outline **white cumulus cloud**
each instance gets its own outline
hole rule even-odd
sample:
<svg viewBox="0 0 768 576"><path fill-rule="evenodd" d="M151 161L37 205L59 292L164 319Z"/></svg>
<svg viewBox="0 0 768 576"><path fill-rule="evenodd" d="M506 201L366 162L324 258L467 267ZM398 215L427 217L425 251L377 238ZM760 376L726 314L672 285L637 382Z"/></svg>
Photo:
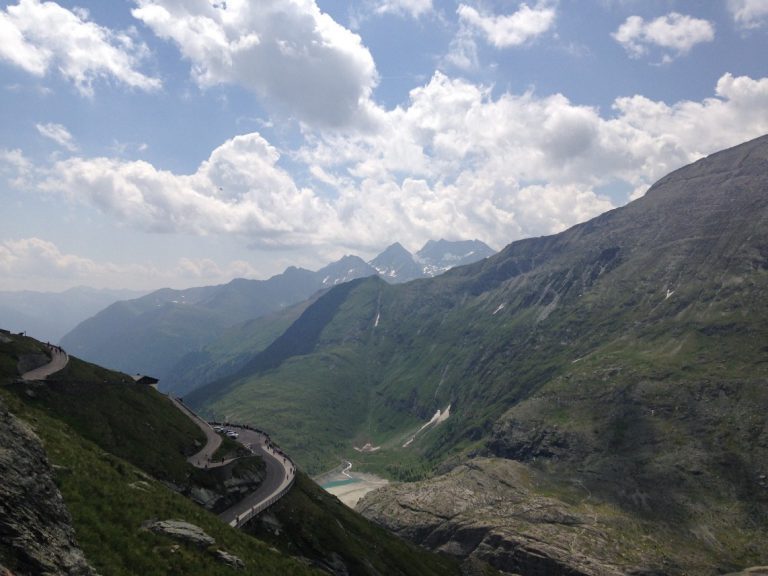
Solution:
<svg viewBox="0 0 768 576"><path fill-rule="evenodd" d="M41 135L53 141L64 148L73 152L77 150L77 147L71 134L62 124L51 123L41 124L36 124L36 128Z"/></svg>
<svg viewBox="0 0 768 576"><path fill-rule="evenodd" d="M86 277L94 272L98 267L96 263L89 259L70 254L62 253L55 244L35 237L16 240L6 240L0 243L0 270L4 276L26 277L30 278L41 277L69 277L73 278Z"/></svg>
<svg viewBox="0 0 768 576"><path fill-rule="evenodd" d="M10 150L6 149L0 149L0 175L13 187L20 188L24 186L28 183L27 178L30 177L34 178L35 170L35 165L25 156L21 150L17 149Z"/></svg>
<svg viewBox="0 0 768 576"><path fill-rule="evenodd" d="M279 153L256 132L229 140L213 151L208 159L193 174L181 175L158 169L145 161L127 161L111 158L70 158L56 163L41 186L44 190L63 193L74 200L85 201L122 221L144 230L165 233L179 232L197 234L224 233L246 234L265 245L301 245L309 234L314 236L330 216L329 207L311 191L298 188L288 174L277 165Z"/></svg>
<svg viewBox="0 0 768 576"><path fill-rule="evenodd" d="M237 84L258 93L274 109L280 109L308 124L337 127L364 124L369 121L370 96L378 78L372 56L358 36L340 25L320 10L314 0L231 0L217 5L197 0L136 0L137 7L131 12L158 36L174 42L191 65L193 78L203 88L221 84Z"/></svg>
<svg viewBox="0 0 768 576"><path fill-rule="evenodd" d="M461 3L457 11L461 24L480 33L488 43L497 48L504 48L521 45L537 37L546 32L554 25L556 18L556 9L547 2L540 2L532 8L526 3L520 4L516 12L506 15L494 15L482 13L473 7Z"/></svg>
<svg viewBox="0 0 768 576"><path fill-rule="evenodd" d="M728 0L728 7L736 23L743 28L750 29L762 27L768 25L768 0Z"/></svg>
<svg viewBox="0 0 768 576"><path fill-rule="evenodd" d="M53 242L35 237L0 240L0 269L1 289L13 290L35 286L42 290L76 286L86 282L95 287L128 288L156 288L159 282L169 286L181 282L183 286L226 282L234 278L257 276L257 271L249 262L238 260L222 263L210 259L185 257L180 258L175 265L160 268L134 263L118 264L107 261L97 261L90 258L64 251Z"/></svg>
<svg viewBox="0 0 768 576"><path fill-rule="evenodd" d="M722 75L711 98L667 104L639 95L617 99L609 112L573 103L561 94L539 96L531 92L493 94L491 88L436 73L428 83L412 91L406 104L384 113L376 131L311 134L300 149L287 152L293 165L303 167L306 180L299 183L281 167L281 154L258 133L244 134L222 143L192 174L175 174L145 162L106 158L67 158L26 176L38 190L62 194L74 201L95 206L116 221L150 232L237 235L255 247L301 248L304 252L336 256L341 251L374 251L396 239L414 247L431 238L480 238L498 247L523 237L554 233L605 211L627 198L604 198L601 189L618 185L636 196L664 174L706 155L768 132L768 80ZM12 174L20 167L29 172L20 154L7 151L5 163ZM187 277L214 269L208 262L184 264Z"/></svg>
<svg viewBox="0 0 768 576"><path fill-rule="evenodd" d="M638 58L648 54L650 47L660 48L665 51L664 60L669 61L674 57L686 54L695 46L700 43L713 41L715 36L714 25L708 21L673 12L664 16L648 21L639 16L631 16L612 34L613 38L623 46L630 56Z"/></svg>
<svg viewBox="0 0 768 576"><path fill-rule="evenodd" d="M429 13L433 10L432 0L379 0L375 6L374 11L379 14L392 13L392 14L405 15L416 18Z"/></svg>
<svg viewBox="0 0 768 576"><path fill-rule="evenodd" d="M82 95L90 96L94 94L93 84L98 79L113 79L128 86L144 90L154 90L160 88L161 80L145 75L137 69L147 50L145 45L135 41L129 33L116 32L88 20L86 11L80 10L70 11L53 2L41 2L37 0L19 0L18 4L7 6L0 14L0 58L40 78L54 68L75 85Z"/></svg>

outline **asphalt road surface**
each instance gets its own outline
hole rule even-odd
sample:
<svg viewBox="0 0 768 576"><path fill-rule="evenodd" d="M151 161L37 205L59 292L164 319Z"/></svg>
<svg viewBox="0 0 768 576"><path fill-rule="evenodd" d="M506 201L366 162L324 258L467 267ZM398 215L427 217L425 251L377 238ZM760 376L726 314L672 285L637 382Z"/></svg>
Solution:
<svg viewBox="0 0 768 576"><path fill-rule="evenodd" d="M268 445L268 438L259 432L233 425L227 425L226 429L238 431L238 441L252 452L251 453L262 458L266 465L265 478L258 488L239 502L218 515L224 521L231 525L240 515L245 514L255 507L269 500L274 496L279 493L291 483L295 474L293 463ZM206 436L206 445L199 451L188 458L188 462L199 468L211 468L224 465L233 460L229 460L222 462L211 462L211 457L222 443L222 437L206 422L176 398L170 397L171 401L203 430Z"/></svg>
<svg viewBox="0 0 768 576"><path fill-rule="evenodd" d="M169 396L172 402L183 412L194 421L197 426L206 434L206 443L204 447L196 453L188 458L187 461L194 466L200 468L209 468L224 465L230 461L220 462L215 464L211 462L212 456L220 446L222 442L222 437L214 431L212 427L195 413L176 398Z"/></svg>
<svg viewBox="0 0 768 576"><path fill-rule="evenodd" d="M293 465L290 460L271 450L265 444L265 437L258 432L234 426L227 426L239 433L238 441L249 449L256 455L261 456L266 465L266 477L260 486L248 496L219 515L221 519L230 524L240 515L246 513L254 507L266 501L289 485L294 476Z"/></svg>
<svg viewBox="0 0 768 576"><path fill-rule="evenodd" d="M51 361L47 364L25 373L21 377L22 379L28 381L36 381L45 380L50 375L62 369L67 365L69 358L67 353L60 348L53 346L49 347L51 353Z"/></svg>

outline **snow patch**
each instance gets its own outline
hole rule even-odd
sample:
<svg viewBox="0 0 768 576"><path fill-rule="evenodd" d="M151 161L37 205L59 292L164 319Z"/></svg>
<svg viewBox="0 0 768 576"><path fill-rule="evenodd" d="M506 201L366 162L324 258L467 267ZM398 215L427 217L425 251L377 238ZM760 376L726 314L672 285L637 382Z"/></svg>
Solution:
<svg viewBox="0 0 768 576"><path fill-rule="evenodd" d="M436 426L441 423L447 420L450 415L450 411L451 405L447 405L449 406L442 412L439 408L430 420L419 428L419 429L408 441L404 443L402 447L405 448L409 446L423 430L431 426Z"/></svg>
<svg viewBox="0 0 768 576"><path fill-rule="evenodd" d="M501 303L503 304L500 304L492 314L492 315L496 315L499 312L505 308L505 303Z"/></svg>
<svg viewBox="0 0 768 576"><path fill-rule="evenodd" d="M381 449L381 446L374 446L370 443L366 443L362 448L355 446L353 446L354 450L364 453L369 452L375 452Z"/></svg>
<svg viewBox="0 0 768 576"><path fill-rule="evenodd" d="M380 319L380 313L377 312L376 318L375 319L374 328L377 327L378 327Z"/></svg>
<svg viewBox="0 0 768 576"><path fill-rule="evenodd" d="M669 299L675 292L674 290L667 289L666 292L665 300Z"/></svg>

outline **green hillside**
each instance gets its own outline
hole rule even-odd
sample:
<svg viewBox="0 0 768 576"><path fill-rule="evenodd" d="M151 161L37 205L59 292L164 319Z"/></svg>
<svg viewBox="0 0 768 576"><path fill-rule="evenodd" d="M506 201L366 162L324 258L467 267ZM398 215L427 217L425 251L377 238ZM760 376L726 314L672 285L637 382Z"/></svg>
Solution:
<svg viewBox="0 0 768 576"><path fill-rule="evenodd" d="M183 356L169 372L163 383L163 389L175 395L182 396L194 389L214 380L224 377L241 369L252 357L256 353L264 349L286 330L316 298L311 298L305 301L286 308L278 312L247 321L222 330L221 334L217 339L197 350L190 352Z"/></svg>
<svg viewBox="0 0 768 576"><path fill-rule="evenodd" d="M335 289L309 308L285 334L252 360L248 371L211 384L188 397L196 406L235 418L256 418L311 471L333 466L341 456L391 476L409 478L444 472L478 454L519 461L565 486L583 485L593 499L617 506L629 515L669 526L677 535L694 534L690 553L666 547L648 560L655 565L672 564L672 573L708 573L766 561L768 438L764 422L768 365L768 175L768 136L706 158L659 181L642 199L554 236L519 241L483 262L453 270L437 278L391 287L373 278ZM450 416L404 445L433 414L450 406ZM620 570L630 567L620 549L605 561ZM382 449L362 455L353 450L367 442ZM312 334L311 342L299 342L290 334Z"/></svg>
<svg viewBox="0 0 768 576"><path fill-rule="evenodd" d="M161 388L172 374L176 365L188 354L198 351L224 334L229 328L249 320L271 314L308 299L315 293L348 279L374 274L375 270L356 256L345 257L314 272L293 267L266 280L235 279L223 285L190 288L185 290L161 289L140 298L115 303L81 323L62 338L61 345L77 356L107 367L133 373L151 374L161 380Z"/></svg>
<svg viewBox="0 0 768 576"><path fill-rule="evenodd" d="M0 402L21 420L29 423L43 442L47 455L54 467L56 481L70 513L77 538L89 562L101 574L117 575L216 574L304 574L327 573L319 560L316 568L239 530L231 529L215 516L170 488L192 483L215 488L206 471L194 469L186 463L186 456L198 449L202 440L200 430L162 395L150 387L135 384L128 376L71 358L67 367L43 382L24 382L17 378L22 371L48 361L45 345L30 338L0 333ZM334 556L341 565L388 565L390 556L412 558L413 566L400 565L390 574L420 574L421 567L429 567L430 573L458 574L458 564L412 546L378 528L331 499L314 505L327 522L344 522L347 528L334 539ZM165 519L182 520L198 526L215 539L215 544L201 547L187 545L147 529L152 522ZM246 570L230 567L215 558L219 549L241 558ZM9 553L0 540L0 562L14 566L14 547ZM0 508L0 524L15 511ZM320 490L304 479L305 490ZM363 569L357 574L377 573Z"/></svg>

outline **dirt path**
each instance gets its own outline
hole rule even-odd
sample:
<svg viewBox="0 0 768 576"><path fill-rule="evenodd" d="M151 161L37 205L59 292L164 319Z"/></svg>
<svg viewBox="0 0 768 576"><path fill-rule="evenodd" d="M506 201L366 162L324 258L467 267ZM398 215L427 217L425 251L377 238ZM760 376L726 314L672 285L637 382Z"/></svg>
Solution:
<svg viewBox="0 0 768 576"><path fill-rule="evenodd" d="M62 348L55 346L48 346L51 353L51 360L49 363L27 372L20 377L26 381L37 381L44 380L49 376L59 371L65 367L69 360L69 356Z"/></svg>

